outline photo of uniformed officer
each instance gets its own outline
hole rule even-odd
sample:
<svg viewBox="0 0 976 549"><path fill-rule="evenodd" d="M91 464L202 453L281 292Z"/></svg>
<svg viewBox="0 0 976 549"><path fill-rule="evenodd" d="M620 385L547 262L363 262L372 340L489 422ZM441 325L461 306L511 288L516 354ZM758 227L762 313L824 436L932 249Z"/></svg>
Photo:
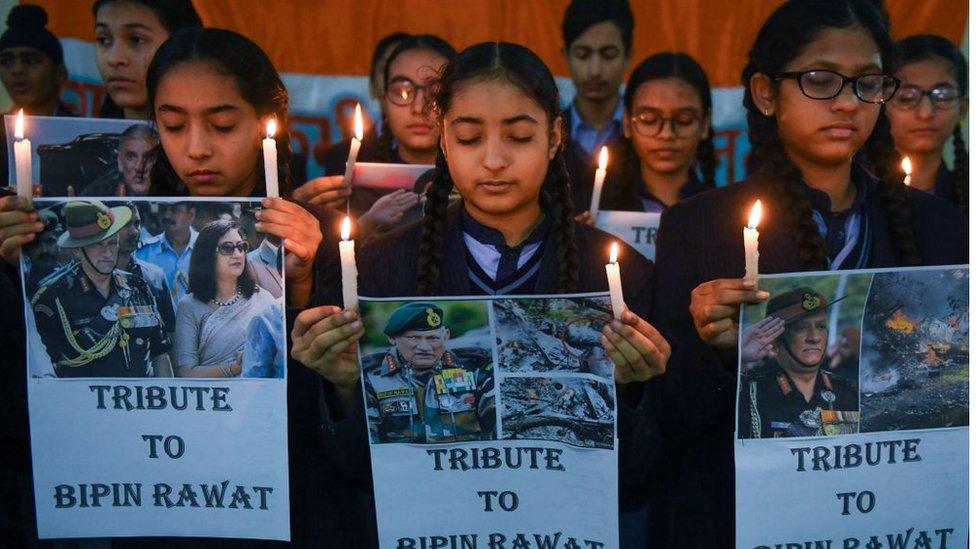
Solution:
<svg viewBox="0 0 976 549"><path fill-rule="evenodd" d="M441 305L430 302L411 302L397 306L387 315L376 308L390 303L361 303L363 317L374 319L369 325L374 341L382 337L387 345L371 353L366 348L362 361L364 387L371 442L376 443L440 443L495 439L496 396L491 344L484 303L446 302ZM452 341L452 329L446 319L445 308L460 311L456 318L466 320L467 329L460 339Z"/></svg>
<svg viewBox="0 0 976 549"><path fill-rule="evenodd" d="M773 295L767 303L765 318L743 330L741 349L742 375L739 399L739 438L763 438L817 436L857 432L859 405L858 389L856 383L828 371L829 311L831 306L844 297L831 301L811 287L800 287Z"/></svg>
<svg viewBox="0 0 976 549"><path fill-rule="evenodd" d="M117 268L121 232L131 221L132 211L128 206L110 207L99 201L78 201L67 202L61 209L64 230L57 239L57 247L70 253L71 259L37 281L37 288L28 295L39 338L31 338L30 355L46 354L50 361L31 360L31 364L49 364L56 377L173 377L173 372L168 353L171 343L160 314L155 295L143 277ZM50 371L36 372L32 375L50 375Z"/></svg>

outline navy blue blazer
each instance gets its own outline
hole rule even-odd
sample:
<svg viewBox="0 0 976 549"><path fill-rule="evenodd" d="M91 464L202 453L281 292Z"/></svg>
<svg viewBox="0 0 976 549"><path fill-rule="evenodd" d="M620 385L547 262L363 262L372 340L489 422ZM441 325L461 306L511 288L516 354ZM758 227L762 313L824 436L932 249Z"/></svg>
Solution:
<svg viewBox="0 0 976 549"><path fill-rule="evenodd" d="M351 538L361 538L373 533L375 526L369 446L362 401L357 398L351 414L341 419L333 397L331 385L311 370L291 359L289 366L289 421L296 424L290 432L301 433L302 439L290 441L292 446L303 446L299 453L321 452L321 459L328 461L345 483L339 489L357 488L336 498L359 505L360 517L350 517ZM391 232L357 251L359 294L374 297L416 296L416 273L421 225L414 223ZM644 318L648 318L650 311L650 285L653 273L652 264L635 250L606 233L582 224L575 224L576 238L580 253L579 292L598 292L608 290L605 267L611 243L616 241L623 251L619 259L625 300L630 309ZM471 295L460 223L460 204L449 208L442 270L441 295ZM621 461L621 470L637 468L632 463L653 463L659 451L653 414L641 413L627 406L620 406L620 429L639 429L646 434ZM322 269L310 306L341 303L341 273L336 254L328 254L331 262ZM556 293L559 257L547 238L534 293L539 294Z"/></svg>
<svg viewBox="0 0 976 549"><path fill-rule="evenodd" d="M657 532L664 538L666 547L734 547L734 489L733 438L736 383L734 353L717 353L698 338L689 313L690 293L697 285L716 278L740 278L744 271L742 233L753 201L763 199L764 213L760 231L760 273L803 272L791 234L781 221L786 215L780 211L771 184L753 177L741 183L700 194L677 204L664 213L658 235L652 321L676 348L662 383L649 386L644 398L650 405L645 412L655 414L661 431L652 436L664 436L667 464L666 506ZM924 265L961 264L968 261L966 224L960 212L949 203L927 193L909 189L914 225L921 243L922 261ZM900 265L874 178L862 172L867 188L867 212L873 237L869 266L876 268Z"/></svg>

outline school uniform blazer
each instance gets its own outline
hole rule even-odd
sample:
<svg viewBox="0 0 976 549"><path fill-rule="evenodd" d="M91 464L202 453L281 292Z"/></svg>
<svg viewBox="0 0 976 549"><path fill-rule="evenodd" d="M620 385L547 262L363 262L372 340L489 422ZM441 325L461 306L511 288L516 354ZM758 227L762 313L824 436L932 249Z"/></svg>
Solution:
<svg viewBox="0 0 976 549"><path fill-rule="evenodd" d="M787 229L769 183L754 177L741 183L700 194L676 204L664 213L658 235L653 322L676 349L662 384L650 385L643 399L651 405L644 411L655 414L667 450L668 503L663 531L669 547L734 547L734 471L732 443L736 389L735 351L717 353L698 338L688 310L691 291L700 283L719 278L739 278L744 272L742 231L754 200L763 199L764 215L760 226L759 273L779 273L803 271L791 234ZM909 188L914 227L919 238L923 265L960 264L968 262L966 224L960 212L945 200ZM862 170L857 175L867 184L866 209L872 236L870 267L898 267L899 260L877 189L878 181Z"/></svg>
<svg viewBox="0 0 976 549"><path fill-rule="evenodd" d="M292 431L316 436L304 441L305 445L320 449L342 477L356 482L368 503L361 513L373 514L371 473L368 440L362 400L357 398L351 414L339 420L334 404L331 385L311 370L291 359L289 366L289 420L303 424ZM417 223L395 230L357 251L360 295L376 297L414 296L416 292L416 275L421 225ZM576 239L580 251L579 292L597 292L608 290L605 265L611 242L621 242L607 233L576 223ZM460 203L449 209L444 245L445 262L442 266L441 295L471 295L460 222ZM646 319L650 311L650 285L652 278L652 264L624 243L620 260L624 297L630 309ZM623 460L654 463L658 449L653 413L639 413L629 406L621 406L619 423L621 430L634 428L648 434L641 441ZM332 259L331 265L319 271L323 275L309 305L341 303L341 278L338 260ZM553 246L546 241L534 294L556 293L559 258ZM366 523L362 528L375 529L375 523ZM339 498L360 500L359 495Z"/></svg>

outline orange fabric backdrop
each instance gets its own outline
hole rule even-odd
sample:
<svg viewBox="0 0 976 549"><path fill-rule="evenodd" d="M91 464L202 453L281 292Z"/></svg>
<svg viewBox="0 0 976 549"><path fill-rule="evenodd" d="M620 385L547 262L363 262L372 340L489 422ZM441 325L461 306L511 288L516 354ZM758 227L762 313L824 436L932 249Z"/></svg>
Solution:
<svg viewBox="0 0 976 549"><path fill-rule="evenodd" d="M437 33L459 48L485 40L501 39L526 44L543 57L558 76L566 76L566 67L561 55L561 19L567 0L272 0L198 0L194 2L206 25L232 29L248 36L264 48L281 72L298 73L366 75L374 43L385 34L396 31ZM637 60L655 51L678 50L694 55L706 68L715 86L735 86L755 32L780 0L747 0L741 3L724 0L632 0L636 23L634 51ZM961 42L968 17L968 4L959 0L887 0L896 38L920 32L940 33L957 43ZM93 40L92 0L27 0L44 6L49 12L52 30L59 36Z"/></svg>

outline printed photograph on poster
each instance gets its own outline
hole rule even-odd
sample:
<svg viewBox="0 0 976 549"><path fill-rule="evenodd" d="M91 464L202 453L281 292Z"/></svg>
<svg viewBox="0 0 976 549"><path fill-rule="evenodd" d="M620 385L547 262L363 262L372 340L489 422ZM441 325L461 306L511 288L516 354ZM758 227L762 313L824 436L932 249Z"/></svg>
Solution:
<svg viewBox="0 0 976 549"><path fill-rule="evenodd" d="M561 372L588 373L610 380L613 376L613 364L601 345L601 330L613 317L608 297L589 297L534 299L499 299L492 302L498 341L498 357L499 369L506 373L533 372Z"/></svg>
<svg viewBox="0 0 976 549"><path fill-rule="evenodd" d="M631 246L651 261L655 261L656 241L657 231L660 224L661 213L657 213L638 211L625 211L601 210L597 212L596 227L617 237Z"/></svg>
<svg viewBox="0 0 976 549"><path fill-rule="evenodd" d="M425 191L434 167L433 165L419 164L402 164L357 162L354 167L353 178L353 186L374 189L382 189L391 191L399 189L410 190L420 194Z"/></svg>
<svg viewBox="0 0 976 549"><path fill-rule="evenodd" d="M502 439L557 441L579 447L612 449L614 445L614 418L615 398L611 383L581 376L560 377L504 377L500 384L501 401L503 405L502 422Z"/></svg>
<svg viewBox="0 0 976 549"><path fill-rule="evenodd" d="M968 393L969 363L968 344L969 338L968 269L891 272L875 274L864 316L861 370L861 432L968 426L969 414Z"/></svg>
<svg viewBox="0 0 976 549"><path fill-rule="evenodd" d="M70 187L75 196L145 196L149 190L149 177L154 161L159 135L150 121L62 117L27 116L25 120L24 137L30 140L32 152L33 178L35 184L41 184L42 196L59 197L68 196ZM8 149L9 181L15 181L14 136L14 116L6 115L5 120Z"/></svg>
<svg viewBox="0 0 976 549"><path fill-rule="evenodd" d="M861 324L873 274L868 273L811 274L759 278L759 289L770 292L770 298L761 304L743 306L740 328L740 380L738 438L764 438L824 436L858 433Z"/></svg>
<svg viewBox="0 0 976 549"><path fill-rule="evenodd" d="M21 263L27 318L29 372L32 377L78 378L82 377L283 378L286 359L283 294L282 249L277 238L259 233L254 229L259 201L232 201L145 199L104 201L75 198L66 200L36 199L35 204L46 227L24 251Z"/></svg>
<svg viewBox="0 0 976 549"><path fill-rule="evenodd" d="M360 301L361 313L366 327L360 351L367 415L372 443L437 443L496 439L496 405L495 372L487 302L459 300L454 301Z"/></svg>

